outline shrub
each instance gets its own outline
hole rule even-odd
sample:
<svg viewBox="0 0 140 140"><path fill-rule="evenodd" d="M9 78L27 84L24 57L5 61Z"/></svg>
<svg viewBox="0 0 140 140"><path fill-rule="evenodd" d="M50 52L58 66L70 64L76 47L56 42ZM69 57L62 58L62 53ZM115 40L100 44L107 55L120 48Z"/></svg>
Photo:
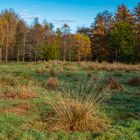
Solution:
<svg viewBox="0 0 140 140"><path fill-rule="evenodd" d="M54 44L48 45L44 44L46 45L41 46L41 52L42 52L40 56L41 59L48 60L53 60L61 58L60 57L60 53L59 46L58 46Z"/></svg>

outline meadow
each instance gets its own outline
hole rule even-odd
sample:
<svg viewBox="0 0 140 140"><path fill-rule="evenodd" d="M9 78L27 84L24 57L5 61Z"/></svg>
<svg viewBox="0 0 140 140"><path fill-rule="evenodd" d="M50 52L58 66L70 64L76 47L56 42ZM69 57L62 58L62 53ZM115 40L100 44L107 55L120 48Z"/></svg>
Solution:
<svg viewBox="0 0 140 140"><path fill-rule="evenodd" d="M95 140L140 140L140 65L130 65L115 63L114 64L90 62L72 62L50 61L49 62L17 63L0 63L0 140Z"/></svg>

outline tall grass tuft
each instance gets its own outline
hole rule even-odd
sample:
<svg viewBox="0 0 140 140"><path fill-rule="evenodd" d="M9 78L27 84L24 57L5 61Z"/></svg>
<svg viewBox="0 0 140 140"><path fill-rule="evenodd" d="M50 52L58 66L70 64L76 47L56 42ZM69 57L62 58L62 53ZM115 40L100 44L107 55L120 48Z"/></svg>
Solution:
<svg viewBox="0 0 140 140"><path fill-rule="evenodd" d="M54 90L58 88L59 84L59 80L55 77L50 77L47 81L45 87L48 89Z"/></svg>
<svg viewBox="0 0 140 140"><path fill-rule="evenodd" d="M48 104L51 108L52 109L43 116L43 120L47 123L49 132L50 131L54 131L61 130L68 132L77 131L83 132L90 131L99 132L104 130L108 127L109 121L107 117L106 116L102 117L99 114L97 109L99 104L100 103L104 100L108 98L109 96L108 88L100 89L102 88L97 88L96 84L90 83L85 86L81 86L78 84L74 89L70 86L62 85L60 89L58 90L57 95L55 99L50 99L48 100Z"/></svg>
<svg viewBox="0 0 140 140"><path fill-rule="evenodd" d="M108 85L109 88L113 90L123 90L124 88L117 80L112 77L108 79L107 78L106 85Z"/></svg>

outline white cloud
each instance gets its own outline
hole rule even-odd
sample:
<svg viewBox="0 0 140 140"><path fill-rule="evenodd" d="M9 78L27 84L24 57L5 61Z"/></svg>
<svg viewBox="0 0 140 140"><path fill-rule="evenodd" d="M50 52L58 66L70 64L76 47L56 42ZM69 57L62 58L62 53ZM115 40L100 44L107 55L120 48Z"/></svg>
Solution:
<svg viewBox="0 0 140 140"><path fill-rule="evenodd" d="M78 21L74 20L62 20L54 19L53 22L54 20L55 24L59 24L70 23L74 23Z"/></svg>
<svg viewBox="0 0 140 140"><path fill-rule="evenodd" d="M41 18L41 15L35 14L31 14L30 10L31 11L30 9L23 9L21 13L20 14L21 18L28 19L34 19L36 17Z"/></svg>

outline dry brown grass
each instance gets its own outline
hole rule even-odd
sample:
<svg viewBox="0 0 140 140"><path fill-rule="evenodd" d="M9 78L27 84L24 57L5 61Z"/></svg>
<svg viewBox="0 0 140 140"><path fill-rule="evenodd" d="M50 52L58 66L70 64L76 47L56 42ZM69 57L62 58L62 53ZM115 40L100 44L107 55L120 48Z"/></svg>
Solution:
<svg viewBox="0 0 140 140"><path fill-rule="evenodd" d="M28 115L29 113L29 111L31 108L30 104L24 103L25 104L21 103L19 104L18 104L9 108L0 108L0 113L9 113L21 115Z"/></svg>
<svg viewBox="0 0 140 140"><path fill-rule="evenodd" d="M2 112L3 114L5 110L2 108L0 108L0 115Z"/></svg>
<svg viewBox="0 0 140 140"><path fill-rule="evenodd" d="M11 76L4 76L0 77L0 85L3 86L12 86L13 87L18 85L18 82L16 78Z"/></svg>
<svg viewBox="0 0 140 140"><path fill-rule="evenodd" d="M29 110L25 109L27 108L22 108L19 106L20 107L17 106L15 107L13 107L6 110L4 111L6 112L14 114L23 115L28 115L29 114Z"/></svg>
<svg viewBox="0 0 140 140"><path fill-rule="evenodd" d="M44 74L46 71L45 67L41 67L39 68L38 68L37 72L40 74Z"/></svg>
<svg viewBox="0 0 140 140"><path fill-rule="evenodd" d="M0 94L0 98L13 99L18 99L25 100L30 99L37 98L37 95L33 92L27 87L23 87L25 86L21 87L18 89L13 88L8 91L8 92L4 94Z"/></svg>
<svg viewBox="0 0 140 140"><path fill-rule="evenodd" d="M108 79L107 78L106 85L108 85L109 88L115 90L123 90L124 89L122 85L115 79L112 77Z"/></svg>
<svg viewBox="0 0 140 140"><path fill-rule="evenodd" d="M59 80L55 77L50 77L47 81L45 87L48 89L57 89L59 85Z"/></svg>
<svg viewBox="0 0 140 140"><path fill-rule="evenodd" d="M104 62L103 63L93 62L81 62L79 63L81 68L85 70L99 70L114 71L140 71L140 64L137 64L135 65L130 64L126 65L128 64L114 63L112 64Z"/></svg>
<svg viewBox="0 0 140 140"><path fill-rule="evenodd" d="M140 77L134 77L132 78L128 81L129 86L130 85L135 86L140 86Z"/></svg>
<svg viewBox="0 0 140 140"><path fill-rule="evenodd" d="M102 97L103 94L85 94L84 91L83 91L80 96L78 93L72 91L71 93L69 88L66 93L64 90L61 92L58 91L57 94L56 99L49 99L48 101L48 105L50 105L52 109L52 110L46 113L43 119L46 122L48 127L47 127L49 131L55 131L62 130L66 132L70 132L75 131L85 132L89 131L98 132L106 130L108 128L109 122L108 118L104 116L104 117L99 116L98 112L97 114L97 109L98 103L104 99L104 97ZM80 89L80 93L82 90L83 89Z"/></svg>
<svg viewBox="0 0 140 140"><path fill-rule="evenodd" d="M106 118L102 118L97 115L95 111L96 106L91 103L84 103L74 100L63 99L58 103L54 105L52 105L54 110L55 111L51 114L49 116L47 120L49 130L52 131L62 130L70 132L71 131L83 131L81 132L88 131L94 131L98 132L103 130L107 128L108 123L108 119Z"/></svg>
<svg viewBox="0 0 140 140"><path fill-rule="evenodd" d="M127 71L125 72L134 71L140 71L140 64L126 64L114 62L115 63L110 63L104 62L100 63L96 62L75 62L59 61L51 61L47 62L47 65L60 65L64 67L68 66L68 69L73 70L79 70L77 69L78 67L73 66L73 64L77 64L84 70L99 70L114 71Z"/></svg>
<svg viewBox="0 0 140 140"><path fill-rule="evenodd" d="M32 69L33 67L33 65L29 64L27 64L27 68Z"/></svg>

